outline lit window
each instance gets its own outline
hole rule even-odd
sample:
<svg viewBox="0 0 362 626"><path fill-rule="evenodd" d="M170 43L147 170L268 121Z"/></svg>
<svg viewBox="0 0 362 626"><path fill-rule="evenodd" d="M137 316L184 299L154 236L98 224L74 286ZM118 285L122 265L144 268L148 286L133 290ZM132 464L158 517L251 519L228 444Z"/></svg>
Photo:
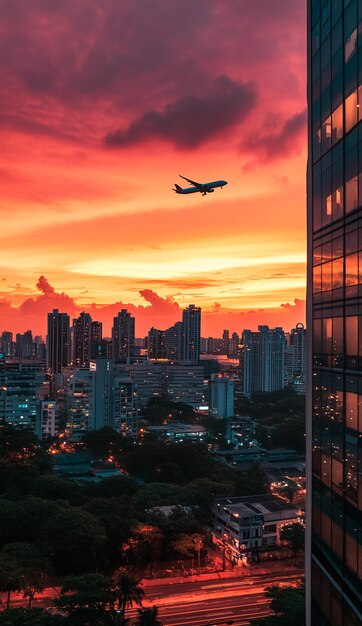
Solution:
<svg viewBox="0 0 362 626"><path fill-rule="evenodd" d="M346 98L345 103L345 117L346 133L354 126L355 126L358 120L357 93L356 89L351 95Z"/></svg>

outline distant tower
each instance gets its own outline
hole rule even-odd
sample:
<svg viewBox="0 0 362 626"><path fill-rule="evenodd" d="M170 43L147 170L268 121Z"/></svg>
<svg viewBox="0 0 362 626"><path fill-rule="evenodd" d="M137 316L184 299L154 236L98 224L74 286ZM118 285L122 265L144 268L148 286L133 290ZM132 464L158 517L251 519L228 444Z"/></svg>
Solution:
<svg viewBox="0 0 362 626"><path fill-rule="evenodd" d="M165 331L159 330L153 327L149 330L148 337L148 359L166 359L165 338Z"/></svg>
<svg viewBox="0 0 362 626"><path fill-rule="evenodd" d="M228 331L227 329L223 331L222 344L223 342L223 353L227 355L229 354L229 329Z"/></svg>
<svg viewBox="0 0 362 626"><path fill-rule="evenodd" d="M126 309L122 309L114 319L112 331L112 352L114 361L119 361L125 363L129 362L131 357L134 356L135 350L135 320Z"/></svg>
<svg viewBox="0 0 362 626"><path fill-rule="evenodd" d="M183 333L183 326L182 322L177 322L165 331L165 346L166 354L167 358L175 362L180 361L182 357Z"/></svg>
<svg viewBox="0 0 362 626"><path fill-rule="evenodd" d="M200 337L201 315L201 308L195 307L195 304L190 304L187 308L183 310L182 322L183 326L183 353L182 357L185 365L199 365L200 355Z"/></svg>
<svg viewBox="0 0 362 626"><path fill-rule="evenodd" d="M73 365L83 366L88 365L90 360L91 339L92 325L92 320L90 314L82 312L78 318L73 321L73 344L74 348L73 359Z"/></svg>
<svg viewBox="0 0 362 626"><path fill-rule="evenodd" d="M278 327L271 329L267 326L258 326L258 332L253 332L249 330L244 330L242 340L243 347L242 362L243 396L250 397L255 391L267 392L271 392L283 389L284 385L284 364L285 342L285 334L282 328Z"/></svg>
<svg viewBox="0 0 362 626"><path fill-rule="evenodd" d="M70 324L69 315L66 313L59 313L58 309L54 309L52 313L48 313L47 338L47 366L52 374L60 374L63 368L69 364L70 360Z"/></svg>

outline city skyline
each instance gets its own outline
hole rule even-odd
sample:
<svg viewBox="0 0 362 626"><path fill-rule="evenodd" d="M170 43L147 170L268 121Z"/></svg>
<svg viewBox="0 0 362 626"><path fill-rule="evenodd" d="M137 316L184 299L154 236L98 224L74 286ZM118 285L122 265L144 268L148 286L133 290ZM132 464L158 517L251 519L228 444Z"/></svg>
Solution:
<svg viewBox="0 0 362 626"><path fill-rule="evenodd" d="M134 307L147 326L172 325L188 301L202 307L206 334L214 334L225 328L234 330L266 324L291 327L304 319L305 262L304 225L305 174L305 8L303 3L280 0L269 8L264 2L240 3L230 11L217 0L194 4L158 1L151 12L144 11L144 4L104 7L80 0L59 9L52 1L26 5L17 1L3 5L4 35L0 46L6 56L2 118L4 143L0 163L3 214L7 227L2 240L0 315L4 325L22 333L29 325L37 332L44 332L38 321L51 309L68 310L74 318L84 309L107 326L118 309ZM179 197L170 190L180 173L200 181L226 177L230 184L217 194L204 198ZM159 316L168 320L158 325Z"/></svg>

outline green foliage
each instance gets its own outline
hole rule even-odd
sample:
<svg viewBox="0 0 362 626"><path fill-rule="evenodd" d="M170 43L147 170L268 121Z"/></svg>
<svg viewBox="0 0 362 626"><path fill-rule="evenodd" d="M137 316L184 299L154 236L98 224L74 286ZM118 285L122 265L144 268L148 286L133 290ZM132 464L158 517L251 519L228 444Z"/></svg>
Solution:
<svg viewBox="0 0 362 626"><path fill-rule="evenodd" d="M8 424L0 424L0 460L13 463L19 463L32 464L36 465L43 470L49 469L51 465L48 456L40 446L38 439L31 429L20 429Z"/></svg>
<svg viewBox="0 0 362 626"><path fill-rule="evenodd" d="M305 530L303 525L299 523L295 523L290 525L285 526L281 529L280 536L282 540L287 542L295 555L304 550L305 540Z"/></svg>
<svg viewBox="0 0 362 626"><path fill-rule="evenodd" d="M300 582L296 587L292 586L284 587L272 586L267 588L265 593L266 597L271 599L270 608L274 611L275 615L263 619L252 621L253 626L289 626L293 623L293 626L305 626L305 595L304 582Z"/></svg>
<svg viewBox="0 0 362 626"><path fill-rule="evenodd" d="M116 605L122 616L124 616L126 609L131 608L134 604L141 607L144 592L140 584L141 581L132 577L125 572L121 571L116 574L113 583L113 587L116 599Z"/></svg>
<svg viewBox="0 0 362 626"><path fill-rule="evenodd" d="M0 626L65 626L69 623L65 617L51 614L45 610L37 608L33 608L31 609L11 609L4 612L0 612Z"/></svg>
<svg viewBox="0 0 362 626"><path fill-rule="evenodd" d="M79 577L71 576L65 579L61 592L60 598L55 601L57 607L67 614L68 618L68 623L73 626L82 626L86 624L90 626L101 626L112 623L111 618L111 613L108 609L110 605L113 607L114 601L114 596L110 579L100 574L90 573Z"/></svg>
<svg viewBox="0 0 362 626"><path fill-rule="evenodd" d="M145 407L143 408L142 413L143 417L152 425L156 425L173 420L180 422L193 423L196 417L195 411L191 406L181 402L174 402L157 398L150 398Z"/></svg>
<svg viewBox="0 0 362 626"><path fill-rule="evenodd" d="M30 607L35 594L41 592L44 588L49 579L51 572L51 566L49 561L40 551L36 545L18 542L5 545L0 552L0 584L3 589L8 592L7 607L10 604L10 591L22 591L25 597L28 597Z"/></svg>
<svg viewBox="0 0 362 626"><path fill-rule="evenodd" d="M83 438L82 442L86 450L90 452L94 459L106 460L111 456L117 459L119 458L121 449L124 444L125 438L116 431L108 427L104 427L104 428L86 433Z"/></svg>
<svg viewBox="0 0 362 626"><path fill-rule="evenodd" d="M162 624L158 618L158 610L156 606L149 608L143 608L138 610L138 618L135 626L162 626Z"/></svg>

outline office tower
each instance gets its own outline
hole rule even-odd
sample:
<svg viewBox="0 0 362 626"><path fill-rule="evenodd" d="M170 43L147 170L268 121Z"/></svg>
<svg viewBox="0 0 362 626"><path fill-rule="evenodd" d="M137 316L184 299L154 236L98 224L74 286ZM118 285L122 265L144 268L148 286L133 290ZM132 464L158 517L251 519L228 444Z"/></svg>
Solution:
<svg viewBox="0 0 362 626"><path fill-rule="evenodd" d="M177 362L182 359L183 328L182 322L177 322L165 331L165 347L166 357L172 361Z"/></svg>
<svg viewBox="0 0 362 626"><path fill-rule="evenodd" d="M227 329L223 331L222 341L223 347L223 353L227 355L229 354L229 329L228 331Z"/></svg>
<svg viewBox="0 0 362 626"><path fill-rule="evenodd" d="M130 377L124 376L116 376L114 380L114 410L112 427L123 435L137 435L138 427L138 396L136 386Z"/></svg>
<svg viewBox="0 0 362 626"><path fill-rule="evenodd" d="M210 393L209 412L213 417L220 418L229 418L234 416L234 383L229 377L214 374L211 378L210 383Z"/></svg>
<svg viewBox="0 0 362 626"><path fill-rule="evenodd" d="M183 335L182 358L185 365L191 365L195 366L199 365L200 353L200 337L201 315L201 308L196 307L192 304L183 310L182 320L183 328Z"/></svg>
<svg viewBox="0 0 362 626"><path fill-rule="evenodd" d="M114 386L114 364L113 360L105 358L98 358L90 363L90 370L92 374L93 395L93 399L90 424L91 429L97 430L106 426L113 427L114 398L113 394Z"/></svg>
<svg viewBox="0 0 362 626"><path fill-rule="evenodd" d="M102 328L102 322L96 321L91 321L91 340L90 355L91 359L97 358L99 356L106 356L105 351L105 345L103 341Z"/></svg>
<svg viewBox="0 0 362 626"><path fill-rule="evenodd" d="M152 327L149 331L147 340L148 358L157 360L166 358L165 331L159 330Z"/></svg>
<svg viewBox="0 0 362 626"><path fill-rule="evenodd" d="M0 341L0 352L7 358L13 358L14 356L15 348L13 340L13 333L8 331L4 331L1 336Z"/></svg>
<svg viewBox="0 0 362 626"><path fill-rule="evenodd" d="M70 324L69 315L66 313L59 313L58 309L54 309L52 313L48 313L47 338L47 366L52 374L61 374L63 368L69 364L70 360Z"/></svg>
<svg viewBox="0 0 362 626"><path fill-rule="evenodd" d="M73 371L68 378L65 389L67 412L67 421L66 425L67 433L71 440L77 441L81 439L85 432L90 430L94 430L93 409L94 398L93 383L93 373L87 369L79 369Z"/></svg>
<svg viewBox="0 0 362 626"><path fill-rule="evenodd" d="M298 323L295 328L292 329L287 339L287 342L285 356L285 375L287 383L293 387L297 393L305 393L306 387L306 329L302 323Z"/></svg>
<svg viewBox="0 0 362 626"><path fill-rule="evenodd" d="M126 309L122 309L114 319L112 331L112 346L113 360L125 363L130 362L131 357L134 356L135 348L135 320Z"/></svg>
<svg viewBox="0 0 362 626"><path fill-rule="evenodd" d="M41 435L43 439L59 435L60 431L60 411L59 406L55 400L42 400L41 403Z"/></svg>
<svg viewBox="0 0 362 626"><path fill-rule="evenodd" d="M283 389L284 385L284 367L285 335L283 329L279 327L270 330L268 326L259 326L257 331L244 330L242 336L243 352L241 361L242 365L243 395L249 397L255 392L271 392Z"/></svg>
<svg viewBox="0 0 362 626"><path fill-rule="evenodd" d="M362 556L362 435L361 384L362 364L361 267L362 229L362 138L361 133L362 99L362 3L355 0L334 1L308 0L308 99L309 103L308 156L308 285L307 326L311 329L308 360L307 465L309 480L309 501L307 521L310 532L307 543L307 590L308 626L355 626L362 623L361 598Z"/></svg>
<svg viewBox="0 0 362 626"><path fill-rule="evenodd" d="M229 349L229 356L233 358L235 358L238 356L239 350L240 338L238 334L239 333L233 332L230 340Z"/></svg>
<svg viewBox="0 0 362 626"><path fill-rule="evenodd" d="M31 428L39 437L41 433L40 408L40 392L42 383L45 379L45 375L40 371L34 368L24 366L22 363L15 362L13 363L5 363L0 372L0 422L6 423L21 428Z"/></svg>
<svg viewBox="0 0 362 626"><path fill-rule="evenodd" d="M89 364L91 352L92 324L92 320L90 314L82 312L78 318L73 320L73 356L72 361L74 366L85 366Z"/></svg>
<svg viewBox="0 0 362 626"><path fill-rule="evenodd" d="M22 359L32 359L34 350L33 343L33 339L31 329L22 334L18 333L16 334L15 351L15 357Z"/></svg>
<svg viewBox="0 0 362 626"><path fill-rule="evenodd" d="M197 408L205 404L204 393L204 368L200 366L175 365L165 366L164 375L165 373L165 391L167 399L173 402L180 402L185 403Z"/></svg>

